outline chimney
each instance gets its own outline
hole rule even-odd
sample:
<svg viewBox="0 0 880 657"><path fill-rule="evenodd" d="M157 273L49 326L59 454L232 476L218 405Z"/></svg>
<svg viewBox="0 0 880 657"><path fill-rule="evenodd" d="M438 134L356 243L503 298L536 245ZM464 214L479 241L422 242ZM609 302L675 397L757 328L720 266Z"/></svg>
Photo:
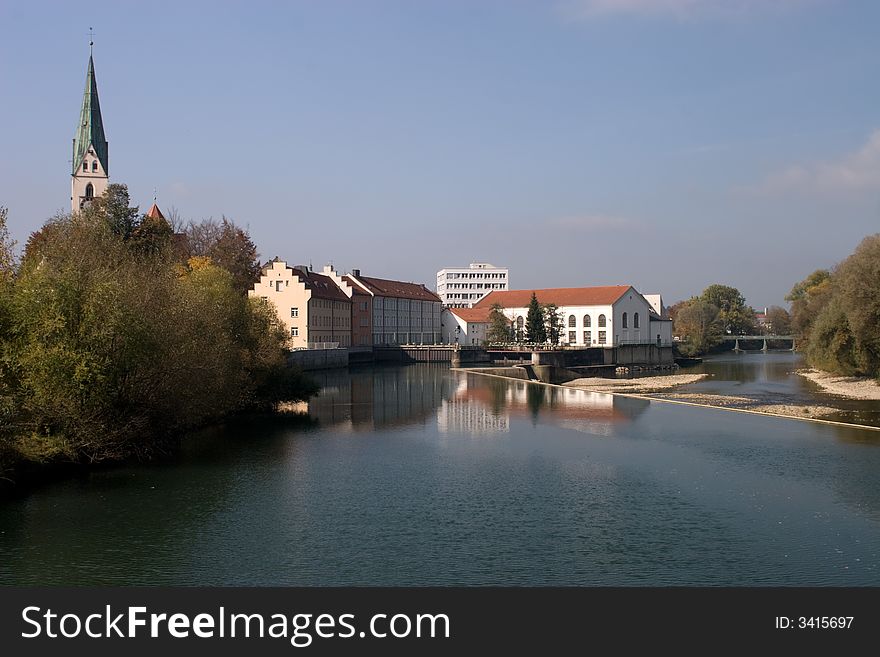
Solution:
<svg viewBox="0 0 880 657"><path fill-rule="evenodd" d="M361 273L360 270L361 269L352 269L351 271L351 275L355 277L359 277Z"/></svg>

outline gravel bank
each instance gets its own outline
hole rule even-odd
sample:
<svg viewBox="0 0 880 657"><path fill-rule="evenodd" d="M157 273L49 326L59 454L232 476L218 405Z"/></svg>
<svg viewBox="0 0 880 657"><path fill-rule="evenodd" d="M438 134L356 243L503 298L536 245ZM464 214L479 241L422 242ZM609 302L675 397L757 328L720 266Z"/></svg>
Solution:
<svg viewBox="0 0 880 657"><path fill-rule="evenodd" d="M596 377L577 379L564 384L564 386L588 389L592 391L603 392L634 393L641 394L665 390L681 385L692 383L707 378L708 374L703 373L699 374L681 374L646 377L641 377L633 379L612 379Z"/></svg>
<svg viewBox="0 0 880 657"><path fill-rule="evenodd" d="M854 377L843 377L816 370L808 369L806 370L798 370L796 373L816 383L826 392L851 399L874 400L880 401L880 385L873 379Z"/></svg>

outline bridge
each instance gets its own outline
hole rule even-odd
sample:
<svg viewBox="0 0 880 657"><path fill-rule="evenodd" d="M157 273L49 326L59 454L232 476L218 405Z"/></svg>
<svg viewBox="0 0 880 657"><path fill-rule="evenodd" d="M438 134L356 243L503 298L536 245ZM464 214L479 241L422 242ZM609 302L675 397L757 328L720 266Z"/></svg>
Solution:
<svg viewBox="0 0 880 657"><path fill-rule="evenodd" d="M795 337L791 335L726 335L722 337L722 342L735 342L733 351L738 353L746 350L741 348L740 341L762 341L762 347L761 351L765 352L769 351L768 342L777 341L791 341L791 348L784 351L795 351Z"/></svg>

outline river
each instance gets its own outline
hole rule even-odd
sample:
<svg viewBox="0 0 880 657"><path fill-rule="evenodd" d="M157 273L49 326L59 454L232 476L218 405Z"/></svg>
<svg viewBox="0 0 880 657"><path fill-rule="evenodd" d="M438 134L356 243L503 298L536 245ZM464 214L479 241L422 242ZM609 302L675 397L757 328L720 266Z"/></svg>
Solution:
<svg viewBox="0 0 880 657"><path fill-rule="evenodd" d="M308 415L235 422L191 437L173 462L110 468L42 486L23 497L0 502L0 580L3 584L362 585L880 585L880 432L646 401L454 372L436 364L321 372L322 395L308 404ZM740 359L742 385L765 386L767 360ZM725 386L724 377L716 376L702 386Z"/></svg>

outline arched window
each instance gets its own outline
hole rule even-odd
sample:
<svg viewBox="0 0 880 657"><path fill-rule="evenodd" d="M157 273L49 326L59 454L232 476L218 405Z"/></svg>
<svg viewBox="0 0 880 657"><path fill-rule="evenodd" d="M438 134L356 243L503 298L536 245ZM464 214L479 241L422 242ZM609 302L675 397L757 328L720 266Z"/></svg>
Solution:
<svg viewBox="0 0 880 657"><path fill-rule="evenodd" d="M576 318L574 315L570 315L568 319L568 326L572 328L576 327Z"/></svg>
<svg viewBox="0 0 880 657"><path fill-rule="evenodd" d="M598 326L601 327L606 327L606 317L604 314L600 314L598 318Z"/></svg>
<svg viewBox="0 0 880 657"><path fill-rule="evenodd" d="M88 199L92 199L94 196L94 190L93 185L90 183L86 185L85 192L85 198Z"/></svg>
<svg viewBox="0 0 880 657"><path fill-rule="evenodd" d="M97 172L98 170L98 161L96 160L95 159L92 163L92 170L93 172Z"/></svg>
<svg viewBox="0 0 880 657"><path fill-rule="evenodd" d="M626 312L625 311L622 315L622 328L626 329L627 327L628 329L628 316Z"/></svg>
<svg viewBox="0 0 880 657"><path fill-rule="evenodd" d="M633 320L634 328L638 329L639 327L640 329L639 317L639 313L635 312L634 315Z"/></svg>
<svg viewBox="0 0 880 657"><path fill-rule="evenodd" d="M83 172L88 172L88 163L89 162L85 161L83 163Z"/></svg>
<svg viewBox="0 0 880 657"><path fill-rule="evenodd" d="M591 320L590 315L586 314L583 319L584 327L587 328L591 327Z"/></svg>
<svg viewBox="0 0 880 657"><path fill-rule="evenodd" d="M524 326L524 319L522 316L518 316L516 322L518 330L522 330Z"/></svg>

